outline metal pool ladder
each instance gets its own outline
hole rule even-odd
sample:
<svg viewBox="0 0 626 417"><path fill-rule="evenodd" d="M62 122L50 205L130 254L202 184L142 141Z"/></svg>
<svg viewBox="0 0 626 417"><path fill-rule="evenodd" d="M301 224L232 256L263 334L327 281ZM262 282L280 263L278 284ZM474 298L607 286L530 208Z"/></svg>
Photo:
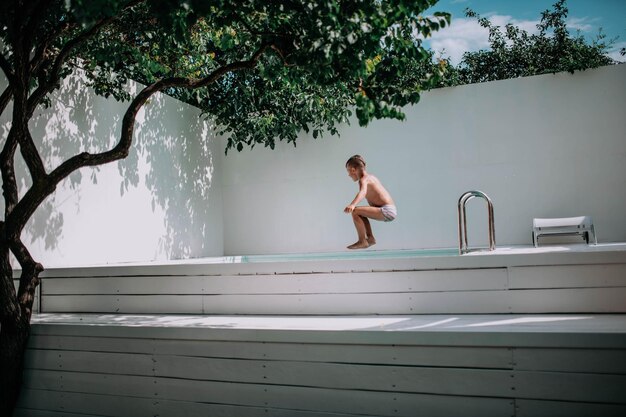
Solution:
<svg viewBox="0 0 626 417"><path fill-rule="evenodd" d="M489 249L490 251L495 250L496 243L495 242L495 237L494 214L493 204L490 198L483 192L475 190L473 191L469 191L465 193L459 198L458 205L459 242L459 254L461 255L469 251L468 245L467 234L466 211L465 205L470 200L476 197L480 197L486 200L488 207Z"/></svg>

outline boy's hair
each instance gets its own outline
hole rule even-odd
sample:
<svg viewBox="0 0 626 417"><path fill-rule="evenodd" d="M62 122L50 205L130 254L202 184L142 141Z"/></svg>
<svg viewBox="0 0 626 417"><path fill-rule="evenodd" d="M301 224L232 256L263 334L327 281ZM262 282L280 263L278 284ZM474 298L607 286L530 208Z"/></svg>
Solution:
<svg viewBox="0 0 626 417"><path fill-rule="evenodd" d="M362 156L358 155L353 155L355 156L350 157L346 163L346 167L355 168L365 168L366 164L365 161Z"/></svg>

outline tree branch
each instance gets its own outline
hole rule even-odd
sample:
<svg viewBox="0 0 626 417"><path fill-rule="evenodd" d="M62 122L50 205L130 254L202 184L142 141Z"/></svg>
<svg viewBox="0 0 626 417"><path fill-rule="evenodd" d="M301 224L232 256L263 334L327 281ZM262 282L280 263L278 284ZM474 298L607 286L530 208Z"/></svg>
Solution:
<svg viewBox="0 0 626 417"><path fill-rule="evenodd" d="M35 291L40 282L39 274L44 270L43 266L35 261L26 247L19 238L9 240L9 246L12 252L20 264L22 271L20 278L19 288L17 292L17 298L22 314L22 319L30 320L32 313L32 308L35 296Z"/></svg>
<svg viewBox="0 0 626 417"><path fill-rule="evenodd" d="M9 248L3 244L0 247L0 270L4 272L0 278L0 297L3 301L0 305L0 323L2 326L6 326L16 322L19 316L19 310L15 288L13 280L12 270L9 259ZM0 235L4 235L4 222L0 222Z"/></svg>
<svg viewBox="0 0 626 417"><path fill-rule="evenodd" d="M12 92L12 88L9 84L9 87L8 85L0 96L0 115L3 115L2 114L8 105L8 104L11 100L13 91Z"/></svg>
<svg viewBox="0 0 626 417"><path fill-rule="evenodd" d="M30 48L33 38L38 34L37 27L41 19L45 14L51 1L49 0L40 0L38 2L33 1L29 3L30 8L26 11L27 15L30 14L30 15L24 29L25 41L24 43Z"/></svg>
<svg viewBox="0 0 626 417"><path fill-rule="evenodd" d="M263 54L275 45L268 43L262 45L252 56L249 60L236 62L220 67L204 78L195 81L187 78L173 77L158 81L144 88L134 99L125 113L122 123L120 140L115 147L105 152L94 154L84 152L76 155L65 161L38 183L34 183L15 207L6 217L6 224L7 236L16 239L27 222L41 202L55 190L56 185L76 170L84 167L101 165L125 158L128 154L132 143L136 114L151 96L158 92L171 88L179 87L193 89L205 87L216 81L221 77L230 72L254 68Z"/></svg>
<svg viewBox="0 0 626 417"><path fill-rule="evenodd" d="M18 203L18 192L13 160L13 157L17 148L17 142L15 126L12 125L10 129L4 146L0 155L0 168L2 179L2 186L5 203L5 220L8 214L12 212L14 208Z"/></svg>
<svg viewBox="0 0 626 417"><path fill-rule="evenodd" d="M0 67L3 71L10 85L13 83L14 78L14 74L11 68L11 66L7 59L5 58L3 54L0 54Z"/></svg>
<svg viewBox="0 0 626 417"><path fill-rule="evenodd" d="M39 72L39 67L45 60L47 51L52 41L72 26L69 22L65 22L61 24L42 41L37 47L33 57L30 62L30 70L34 73Z"/></svg>
<svg viewBox="0 0 626 417"><path fill-rule="evenodd" d="M85 42L94 36L104 27L118 19L119 15L128 9L137 5L146 0L131 0L121 9L117 15L110 16L101 20L96 23L89 29L84 31L77 36L66 43L57 56L52 67L47 83L41 85L33 92L28 100L28 117L32 116L35 109L43 97L53 89L63 66L67 59L73 51Z"/></svg>
<svg viewBox="0 0 626 417"><path fill-rule="evenodd" d="M28 127L26 127L26 131L19 137L20 151L26 164L33 181L34 182L44 181L46 174L42 159L33 141Z"/></svg>

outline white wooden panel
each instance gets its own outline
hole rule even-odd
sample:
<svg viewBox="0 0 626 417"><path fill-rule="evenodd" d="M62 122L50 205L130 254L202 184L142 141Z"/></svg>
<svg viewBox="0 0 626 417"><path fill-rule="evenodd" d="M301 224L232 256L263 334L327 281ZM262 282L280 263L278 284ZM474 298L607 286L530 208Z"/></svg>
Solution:
<svg viewBox="0 0 626 417"><path fill-rule="evenodd" d="M515 370L544 371L558 371L565 372L626 374L626 350L620 349L572 349L564 346L562 349L518 348L514 349Z"/></svg>
<svg viewBox="0 0 626 417"><path fill-rule="evenodd" d="M515 396L519 398L589 402L599 402L621 404L626 404L625 388L626 384L626 375L600 374L588 374L551 372L516 371L513 380L515 387Z"/></svg>
<svg viewBox="0 0 626 417"><path fill-rule="evenodd" d="M380 344L371 346L365 345L272 343L243 343L235 344L226 342L159 340L154 345L154 353L187 356L299 361L377 364L435 366L511 369L512 354L509 348L429 346L412 346L384 345L381 337Z"/></svg>
<svg viewBox="0 0 626 417"><path fill-rule="evenodd" d="M300 385L342 389L358 389L466 395L490 395L502 397L509 393L511 373L507 371L442 368L380 366L299 362L244 360L187 357L163 355L152 356L146 355L73 351L36 351L28 350L25 368L96 373L168 377L190 379L286 385ZM482 380L481 384L474 384L475 379Z"/></svg>
<svg viewBox="0 0 626 417"><path fill-rule="evenodd" d="M159 379L151 377L85 372L73 372L53 370L27 369L24 374L24 387L33 390L46 390L62 392L87 393L117 396L131 397L158 398L159 390L157 386Z"/></svg>
<svg viewBox="0 0 626 417"><path fill-rule="evenodd" d="M73 413L109 417L154 417L157 413L157 407L158 403L155 399L147 398L116 396L87 394L41 390L26 389L21 392L19 405L23 407L28 406L35 409L62 412L68 417L73 417Z"/></svg>
<svg viewBox="0 0 626 417"><path fill-rule="evenodd" d="M429 270L454 269L494 268L518 266L546 265L621 264L626 263L626 254L624 250L596 247L589 251L575 249L567 252L555 252L535 251L529 248L516 252L506 248L496 254L489 253L458 256L424 257L376 259L371 258L304 261L290 261L286 259L281 262L228 263L227 259L218 261L223 263L204 263L200 260L182 262L178 261L163 265L132 265L77 268L53 268L45 270L40 276L45 277L143 276L172 275L204 276L213 275L252 275L261 274L353 272Z"/></svg>
<svg viewBox="0 0 626 417"><path fill-rule="evenodd" d="M421 271L397 272L319 274L299 274L201 277L195 276L152 276L85 278L49 278L46 283L45 295L128 294L267 294L312 293L374 293L436 291L487 290L506 289L507 272L505 268L493 269Z"/></svg>
<svg viewBox="0 0 626 417"><path fill-rule="evenodd" d="M155 399L158 403L159 415L162 415L163 403L176 402L179 406L199 412L203 407L192 407L190 401L215 402L231 415L240 416L244 411L240 406L251 407L264 407L269 400L278 401L282 395L280 387L274 387L256 384L239 384L209 381L194 381L158 378L51 371L31 370L25 374L25 387L32 390L41 389L56 391L62 396L66 392L88 394L103 394L112 396L141 397ZM220 408L214 409L208 408L203 411L219 412ZM267 413L267 409L263 408L251 415L256 415L260 412ZM279 410L271 409L272 416ZM282 413L292 412L296 410L287 410ZM313 411L304 415L317 413ZM196 414L202 416L207 414Z"/></svg>
<svg viewBox="0 0 626 417"><path fill-rule="evenodd" d="M144 313L203 314L202 304L203 300L202 296L186 295L150 295L144 296L88 295L82 296L72 295L66 296L44 295L42 302L42 311L47 313L52 312L128 313Z"/></svg>
<svg viewBox="0 0 626 417"><path fill-rule="evenodd" d="M94 415L80 414L73 413L69 414L66 412L62 412L43 410L38 410L27 408L25 408L29 406L25 403L24 408L19 408L14 411L13 417L94 417Z"/></svg>
<svg viewBox="0 0 626 417"><path fill-rule="evenodd" d="M331 413L290 409L282 409L261 407L222 405L224 404L216 404L196 403L177 401L159 401L159 417L170 417L193 416L202 417L206 416L215 417L312 417L354 417L355 414Z"/></svg>
<svg viewBox="0 0 626 417"><path fill-rule="evenodd" d="M43 312L82 312L156 314L316 314L321 315L358 314L473 314L510 313L626 313L626 287L613 288L587 288L495 291L466 291L418 293L352 294L287 294L279 295L269 294L239 295L130 295L44 296L42 308Z"/></svg>
<svg viewBox="0 0 626 417"><path fill-rule="evenodd" d="M579 313L583 312L604 313L626 313L626 286L617 288L594 288L560 289L522 290L510 290L511 313Z"/></svg>
<svg viewBox="0 0 626 417"><path fill-rule="evenodd" d="M108 395L139 396L157 399L159 416L164 408L172 413L172 409L168 406L163 407L163 398L183 400L193 397L194 401L219 402L219 406L213 404L212 407L221 407L233 415L240 416L244 409L232 405L243 405L247 407L263 407L270 398L280 398L280 389L254 384L238 384L218 382L200 382L199 389L197 384L192 381L128 376L70 373L62 373L51 371L32 371L27 375L26 386L31 389L38 389L58 390L58 380L62 380L63 391L88 394L106 393ZM213 408L203 408L202 403L195 407L189 402L182 403L177 400L176 405L186 410L202 411L211 412L211 416L220 409ZM288 410L281 413L291 412L295 415L305 415L318 413L297 414L296 410ZM267 413L267 409L263 408L250 415L256 415L260 412ZM281 410L272 409L272 415ZM177 416L183 415L179 407ZM174 403L169 400L165 403Z"/></svg>
<svg viewBox="0 0 626 417"><path fill-rule="evenodd" d="M350 364L243 360L215 359L159 355L154 357L156 376L189 379L273 384L278 385L296 385L327 388L384 391L394 391L438 394L503 397L509 395L511 390L511 371L440 368L354 365ZM482 384L476 384L475 380L480 380Z"/></svg>
<svg viewBox="0 0 626 417"><path fill-rule="evenodd" d="M238 295L204 296L204 314L306 314L348 315L353 314L465 314L510 313L505 291L478 291L462 292L453 292L377 294L335 294L269 295Z"/></svg>
<svg viewBox="0 0 626 417"><path fill-rule="evenodd" d="M123 296L102 295L72 296L44 296L42 310L47 313L76 312L148 314L298 314L324 314L329 315L348 314L461 314L506 313L510 312L505 291L479 291L463 292L368 294L335 294L235 295L195 296L187 295Z"/></svg>
<svg viewBox="0 0 626 417"><path fill-rule="evenodd" d="M81 372L91 372L112 374L153 376L153 359L151 355L120 353L110 353L94 352L47 350L29 350L26 351L25 364L25 369L40 369Z"/></svg>
<svg viewBox="0 0 626 417"><path fill-rule="evenodd" d="M101 395L35 390L24 390L26 401L35 402L39 409L63 410L69 413L84 413L102 416L137 417L181 417L192 416L257 417L270 415L301 417L296 411L316 410L318 414L333 413L383 417L393 416L410 417L483 417L513 415L513 403L509 400L469 397L436 396L396 393L397 394L341 390L328 390L299 387L279 387L267 386L268 391L273 391L260 414L261 409L256 410L246 407L232 408L217 404L199 404L190 402ZM189 393L193 391L206 392L205 382L186 381L188 385L178 385L175 379L170 391L173 395ZM303 413L302 417L311 416Z"/></svg>
<svg viewBox="0 0 626 417"><path fill-rule="evenodd" d="M44 292L45 296L54 295L106 295L129 294L148 294L152 295L159 294L202 294L204 289L206 277L172 276L155 276L151 277L135 276L114 277L84 277L62 278L47 278Z"/></svg>
<svg viewBox="0 0 626 417"><path fill-rule="evenodd" d="M533 288L562 288L585 287L626 287L626 264L601 264L599 265L567 265L512 267L509 270L510 288L514 289Z"/></svg>
<svg viewBox="0 0 626 417"><path fill-rule="evenodd" d="M626 326L626 315L567 314L556 316L539 316L539 322L533 321L533 316L519 315L459 315L365 316L211 316L91 314L42 314L33 319L32 335L53 335L160 339L175 340L205 340L327 344L335 344L451 346L534 347L559 348L564 346L587 349L591 348L626 349L626 340L623 330ZM433 326L445 319L450 323Z"/></svg>
<svg viewBox="0 0 626 417"><path fill-rule="evenodd" d="M204 357L277 360L295 360L313 362L327 362L435 366L487 368L512 369L512 348L432 346L353 345L343 344L317 344L208 341L135 339L131 338L114 338L32 335L29 341L29 349L44 349L156 354Z"/></svg>
<svg viewBox="0 0 626 417"><path fill-rule="evenodd" d="M511 400L490 398L433 395L352 390L336 390L296 386L265 385L264 405L270 409L268 414L271 415L273 409L315 410L319 412L336 413L345 413L362 416L366 415L383 417L388 416L399 416L414 417L418 416L433 417L475 416L480 417L513 415L513 405ZM164 391L170 396L193 401L202 401L210 391L214 383L206 381L167 379L170 384ZM246 395L240 395L240 401L246 402Z"/></svg>
<svg viewBox="0 0 626 417"><path fill-rule="evenodd" d="M626 405L604 404L593 403L571 402L544 401L532 400L516 400L516 416L519 417L623 417L626 413Z"/></svg>

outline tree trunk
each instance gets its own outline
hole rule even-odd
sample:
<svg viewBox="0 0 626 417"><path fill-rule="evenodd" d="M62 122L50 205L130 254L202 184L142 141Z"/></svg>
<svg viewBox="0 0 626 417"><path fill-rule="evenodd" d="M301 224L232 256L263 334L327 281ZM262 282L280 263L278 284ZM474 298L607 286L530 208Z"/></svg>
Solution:
<svg viewBox="0 0 626 417"><path fill-rule="evenodd" d="M0 300L4 303L0 307L0 417L11 417L17 402L21 388L24 362L24 355L30 332L30 314L25 314L28 310L20 307L13 282L13 272L9 260L9 251L6 245L0 242ZM38 282L36 270L32 277L34 282Z"/></svg>
<svg viewBox="0 0 626 417"><path fill-rule="evenodd" d="M0 417L11 417L17 402L22 382L24 359L24 354L30 331L30 324L22 320L17 323L12 325L3 323L0 332Z"/></svg>

